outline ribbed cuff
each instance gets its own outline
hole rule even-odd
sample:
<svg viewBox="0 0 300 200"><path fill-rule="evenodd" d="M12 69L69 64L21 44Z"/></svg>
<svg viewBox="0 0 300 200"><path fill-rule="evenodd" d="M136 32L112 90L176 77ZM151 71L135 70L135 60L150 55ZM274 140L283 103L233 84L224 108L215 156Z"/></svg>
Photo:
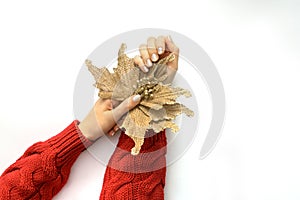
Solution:
<svg viewBox="0 0 300 200"><path fill-rule="evenodd" d="M47 141L50 145L52 149L56 152L56 165L59 166L66 164L66 163L74 161L80 154L83 151L92 144L94 143L90 141L83 135L78 127L79 121L75 119L72 123L61 132L48 140Z"/></svg>
<svg viewBox="0 0 300 200"><path fill-rule="evenodd" d="M121 133L118 144L109 162L108 166L116 170L125 172L134 173L139 173L152 172L166 167L166 159L165 157L167 149L167 143L165 131L162 131L153 136L145 138L144 143L139 154L134 156L130 154L132 146L134 148L134 143L132 139L124 133Z"/></svg>

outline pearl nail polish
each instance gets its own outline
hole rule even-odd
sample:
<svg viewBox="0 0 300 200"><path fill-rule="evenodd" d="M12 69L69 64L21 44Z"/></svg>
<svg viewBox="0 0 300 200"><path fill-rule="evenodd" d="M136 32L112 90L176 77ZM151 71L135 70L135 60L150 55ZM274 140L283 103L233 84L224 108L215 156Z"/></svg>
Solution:
<svg viewBox="0 0 300 200"><path fill-rule="evenodd" d="M147 61L147 66L150 67L152 66L152 63L150 59L147 59L146 63Z"/></svg>
<svg viewBox="0 0 300 200"><path fill-rule="evenodd" d="M136 95L133 97L133 101L136 102L140 100L141 96L140 95Z"/></svg>
<svg viewBox="0 0 300 200"><path fill-rule="evenodd" d="M148 73L147 72L150 70L145 66L143 66L144 72Z"/></svg>
<svg viewBox="0 0 300 200"><path fill-rule="evenodd" d="M158 56L154 53L153 55L152 53L151 60L153 61L157 61L158 60Z"/></svg>
<svg viewBox="0 0 300 200"><path fill-rule="evenodd" d="M158 50L158 54L162 54L163 52L163 51L162 47L159 47Z"/></svg>

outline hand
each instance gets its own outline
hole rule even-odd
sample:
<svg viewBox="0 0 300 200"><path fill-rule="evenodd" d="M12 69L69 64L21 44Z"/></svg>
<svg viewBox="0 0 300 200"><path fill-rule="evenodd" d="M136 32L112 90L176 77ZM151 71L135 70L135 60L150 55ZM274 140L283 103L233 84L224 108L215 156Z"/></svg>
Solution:
<svg viewBox="0 0 300 200"><path fill-rule="evenodd" d="M166 81L167 83L171 83L175 76L176 72L178 68L178 64L179 48L175 45L170 36L160 36L156 38L154 37L149 37L147 41L147 44L143 44L139 46L140 55L135 56L134 59L135 64L138 65L141 70L146 73L150 70L147 69L152 66L154 62L158 61L161 57L165 56L165 53L169 52L171 53L175 52L175 59L167 64L167 69L168 77Z"/></svg>
<svg viewBox="0 0 300 200"><path fill-rule="evenodd" d="M82 122L78 126L84 136L88 139L92 141L96 140L102 136L107 133L113 135L119 128L116 123L124 114L134 107L139 104L140 100L140 95L136 95L128 98L122 102L117 106L118 102L114 102L113 100L109 99L98 99L93 108Z"/></svg>
<svg viewBox="0 0 300 200"><path fill-rule="evenodd" d="M78 126L84 136L89 140L94 141L105 134L113 135L119 128L116 123L124 114L134 107L139 104L140 100L140 96L138 95L134 97L130 97L121 103L119 102L115 102L109 99L98 99L93 108L82 122ZM152 66L153 62L157 61L165 55L165 53L174 52L176 57L173 61L167 64L167 69L168 77L166 81L167 83L171 83L175 76L176 72L178 68L178 61L179 49L173 42L170 36L160 36L156 38L154 37L149 37L147 41L147 45L145 44L140 45L139 49L140 53L140 56L135 56L134 60L135 64L139 66L142 71L148 72L148 68Z"/></svg>

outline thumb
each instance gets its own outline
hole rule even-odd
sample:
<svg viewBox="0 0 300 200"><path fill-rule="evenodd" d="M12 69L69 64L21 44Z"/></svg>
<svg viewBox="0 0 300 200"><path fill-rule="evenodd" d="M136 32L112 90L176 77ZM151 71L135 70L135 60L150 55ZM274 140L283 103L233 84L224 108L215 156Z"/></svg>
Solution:
<svg viewBox="0 0 300 200"><path fill-rule="evenodd" d="M170 35L168 36L167 37L165 41L166 43L166 50L172 52L174 52L177 56L179 53L179 49L175 44L172 39Z"/></svg>
<svg viewBox="0 0 300 200"><path fill-rule="evenodd" d="M171 71L167 72L169 73L168 76L171 74L171 76L175 76L176 72L178 68L178 61L179 53L179 49L175 44L171 38L171 36L168 36L165 41L166 41L166 50L167 50L175 54L175 59L171 62L168 63L168 68L169 66L168 70L171 69L173 70ZM175 74L173 73L175 70Z"/></svg>
<svg viewBox="0 0 300 200"><path fill-rule="evenodd" d="M111 111L112 117L117 121L126 113L130 110L132 109L140 103L141 97L140 95L135 95L128 98L121 103L115 108L112 110Z"/></svg>

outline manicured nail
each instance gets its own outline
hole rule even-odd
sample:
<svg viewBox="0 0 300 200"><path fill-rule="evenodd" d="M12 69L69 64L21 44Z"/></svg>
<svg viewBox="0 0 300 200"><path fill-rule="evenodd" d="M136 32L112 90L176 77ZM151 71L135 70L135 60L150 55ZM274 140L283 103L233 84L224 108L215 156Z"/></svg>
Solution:
<svg viewBox="0 0 300 200"><path fill-rule="evenodd" d="M140 101L141 97L141 95L136 95L133 97L133 101L136 102Z"/></svg>
<svg viewBox="0 0 300 200"><path fill-rule="evenodd" d="M152 61L157 61L158 60L158 56L154 53L154 55L153 53L151 57Z"/></svg>
<svg viewBox="0 0 300 200"><path fill-rule="evenodd" d="M115 132L112 130L110 130L108 134L108 135L113 136L114 136Z"/></svg>
<svg viewBox="0 0 300 200"><path fill-rule="evenodd" d="M146 63L147 61L147 66L150 67L152 66L152 63L150 59L147 59Z"/></svg>
<svg viewBox="0 0 300 200"><path fill-rule="evenodd" d="M150 70L145 66L143 66L144 72L148 73L147 72Z"/></svg>
<svg viewBox="0 0 300 200"><path fill-rule="evenodd" d="M119 129L120 128L116 126L113 128L115 134Z"/></svg>
<svg viewBox="0 0 300 200"><path fill-rule="evenodd" d="M158 54L162 54L163 52L163 51L162 47L159 47L158 50Z"/></svg>

